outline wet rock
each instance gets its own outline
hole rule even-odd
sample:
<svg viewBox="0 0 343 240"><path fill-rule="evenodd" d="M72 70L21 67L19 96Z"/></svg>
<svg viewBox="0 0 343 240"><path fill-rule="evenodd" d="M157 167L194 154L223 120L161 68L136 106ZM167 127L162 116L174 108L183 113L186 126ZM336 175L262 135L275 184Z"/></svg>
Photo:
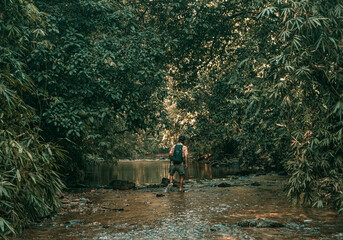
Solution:
<svg viewBox="0 0 343 240"><path fill-rule="evenodd" d="M238 226L243 227L256 227L257 223L256 224L256 220L252 219L246 219L248 220L243 220L237 223Z"/></svg>
<svg viewBox="0 0 343 240"><path fill-rule="evenodd" d="M163 185L165 187L170 183L170 179L166 178L162 178L161 185Z"/></svg>
<svg viewBox="0 0 343 240"><path fill-rule="evenodd" d="M259 219L257 223L257 228L277 228L285 226L283 224L276 221L265 219Z"/></svg>
<svg viewBox="0 0 343 240"><path fill-rule="evenodd" d="M139 184L141 185L136 185L136 190L138 190L147 189L148 185L144 184Z"/></svg>
<svg viewBox="0 0 343 240"><path fill-rule="evenodd" d="M165 187L163 185L159 184L151 184L146 187L148 188L160 188Z"/></svg>
<svg viewBox="0 0 343 240"><path fill-rule="evenodd" d="M228 183L224 183L226 182L218 184L218 187L223 187L223 188L227 187L231 187L232 185Z"/></svg>
<svg viewBox="0 0 343 240"><path fill-rule="evenodd" d="M212 226L211 225L210 231L213 232L228 232L228 227L224 225L220 224L216 224Z"/></svg>
<svg viewBox="0 0 343 240"><path fill-rule="evenodd" d="M253 182L252 184L251 182L251 186L261 186L261 184L257 182Z"/></svg>
<svg viewBox="0 0 343 240"><path fill-rule="evenodd" d="M133 183L128 181L120 180L112 180L109 185L113 188L111 189L118 190L124 190L135 189L135 183Z"/></svg>
<svg viewBox="0 0 343 240"><path fill-rule="evenodd" d="M313 232L318 231L321 229L314 227L308 228L310 227L308 227L304 224L293 223L290 223L286 224L286 227L293 230L311 231Z"/></svg>
<svg viewBox="0 0 343 240"><path fill-rule="evenodd" d="M75 219L77 220L71 220L67 223L71 224L69 225L82 224L82 221L80 220Z"/></svg>
<svg viewBox="0 0 343 240"><path fill-rule="evenodd" d="M276 221L271 220L267 219L262 219L260 218L256 220L254 219L249 219L238 222L238 226L244 227L248 227L265 228L275 228L284 227L284 225L283 224Z"/></svg>

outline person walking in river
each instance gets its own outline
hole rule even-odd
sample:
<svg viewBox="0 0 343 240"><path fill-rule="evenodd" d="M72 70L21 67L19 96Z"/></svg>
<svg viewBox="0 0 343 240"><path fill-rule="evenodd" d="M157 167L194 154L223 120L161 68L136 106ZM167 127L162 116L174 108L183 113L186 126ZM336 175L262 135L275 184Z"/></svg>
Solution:
<svg viewBox="0 0 343 240"><path fill-rule="evenodd" d="M176 171L177 172L179 173L180 179L179 191L182 192L183 190L183 183L185 172L185 170L188 166L188 150L187 146L184 145L185 140L185 136L179 136L178 143L173 146L170 150L169 154L170 162L170 168L169 172L170 176L170 183L168 187L171 187L173 184L173 177Z"/></svg>

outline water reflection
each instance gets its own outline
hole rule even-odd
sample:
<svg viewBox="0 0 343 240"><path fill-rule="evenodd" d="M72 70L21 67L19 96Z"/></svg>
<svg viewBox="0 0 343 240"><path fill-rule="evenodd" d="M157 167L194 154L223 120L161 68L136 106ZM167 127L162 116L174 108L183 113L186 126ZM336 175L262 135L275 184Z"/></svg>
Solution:
<svg viewBox="0 0 343 240"><path fill-rule="evenodd" d="M117 166L106 164L102 164L90 167L87 170L85 183L93 185L107 185L113 180L127 180L139 184L155 184L160 183L162 178L167 178L170 164L169 160L141 160L129 161L121 160ZM190 163L186 172L186 179L208 179L224 177L231 173L233 169L227 168L212 168L209 164ZM176 174L176 180L178 180L178 174Z"/></svg>

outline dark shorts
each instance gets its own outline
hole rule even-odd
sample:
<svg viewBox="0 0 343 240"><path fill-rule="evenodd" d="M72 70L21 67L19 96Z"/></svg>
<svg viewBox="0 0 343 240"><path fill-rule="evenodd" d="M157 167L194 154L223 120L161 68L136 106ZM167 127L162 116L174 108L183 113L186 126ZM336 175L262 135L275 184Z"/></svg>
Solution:
<svg viewBox="0 0 343 240"><path fill-rule="evenodd" d="M176 171L177 172L178 172L180 176L186 175L185 174L185 165L177 164L179 165L174 165L170 166L170 168L169 172L172 177Z"/></svg>

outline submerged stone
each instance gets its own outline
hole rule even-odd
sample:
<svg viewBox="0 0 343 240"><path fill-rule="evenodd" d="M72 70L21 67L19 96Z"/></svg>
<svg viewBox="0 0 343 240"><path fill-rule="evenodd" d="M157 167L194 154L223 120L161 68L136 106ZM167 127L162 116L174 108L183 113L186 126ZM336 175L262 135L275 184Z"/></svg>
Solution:
<svg viewBox="0 0 343 240"><path fill-rule="evenodd" d="M276 221L267 219L262 219L260 218L256 220L255 219L251 219L243 220L239 222L238 221L238 226L244 227L248 227L265 228L275 228L284 227L284 224L280 223Z"/></svg>

